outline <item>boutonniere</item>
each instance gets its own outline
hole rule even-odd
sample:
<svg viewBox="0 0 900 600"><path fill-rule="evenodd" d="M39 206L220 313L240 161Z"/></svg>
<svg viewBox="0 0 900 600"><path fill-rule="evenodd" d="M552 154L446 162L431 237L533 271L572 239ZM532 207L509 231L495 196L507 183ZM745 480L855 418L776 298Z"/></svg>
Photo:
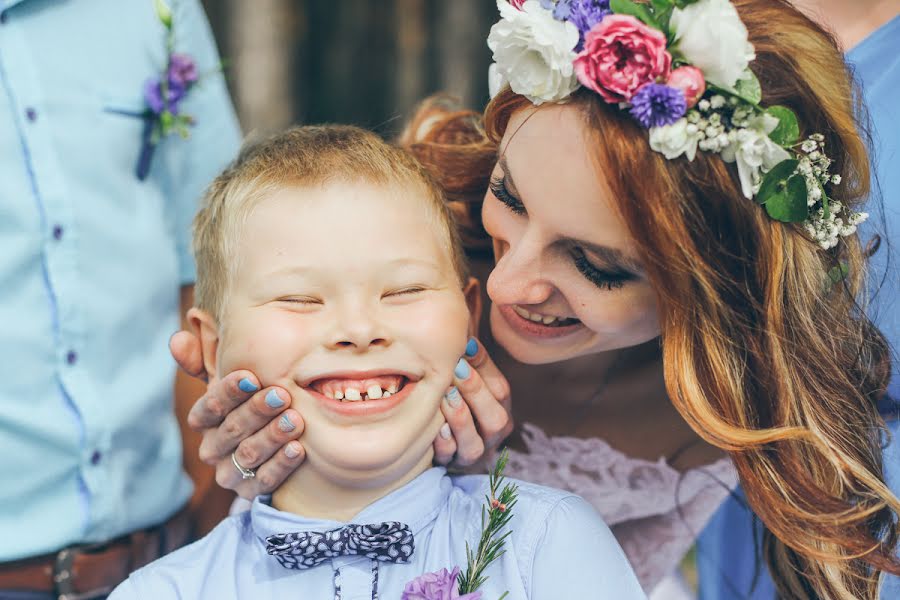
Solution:
<svg viewBox="0 0 900 600"><path fill-rule="evenodd" d="M144 84L143 95L146 107L140 115L144 121L141 148L136 169L136 174L139 180L144 180L148 174L155 149L161 140L173 133L178 133L184 140L190 136L190 127L195 124L195 119L181 110L182 103L200 79L195 61L190 55L176 52L173 14L171 9L164 0L154 0L157 17L165 30L166 66L159 75L148 79Z"/></svg>
<svg viewBox="0 0 900 600"><path fill-rule="evenodd" d="M477 591L488 578L483 574L486 567L503 555L505 541L511 533L511 529L501 533L507 526L512 514L512 509L517 501L518 486L511 484L504 484L503 472L508 460L507 452L503 451L497 461L489 477L490 492L482 509L482 520L481 535L475 552L466 543L467 566L466 571L460 575L460 568L456 565L450 572L446 569L422 575L407 583L400 600L481 600L483 592ZM509 592L502 595L498 600L503 600Z"/></svg>

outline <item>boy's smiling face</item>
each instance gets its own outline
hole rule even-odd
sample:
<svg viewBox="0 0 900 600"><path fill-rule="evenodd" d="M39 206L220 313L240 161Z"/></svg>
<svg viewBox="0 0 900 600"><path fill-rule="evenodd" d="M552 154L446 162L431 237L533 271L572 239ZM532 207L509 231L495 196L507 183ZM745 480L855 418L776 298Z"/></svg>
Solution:
<svg viewBox="0 0 900 600"><path fill-rule="evenodd" d="M443 420L439 410L440 399L452 381L454 367L465 348L470 316L461 285L436 218L430 216L428 203L415 188L336 181L320 187L283 188L260 201L243 224L220 324L215 370L220 377L236 369L251 369L265 385L280 385L289 391L307 426L302 437L309 467L351 483L355 481L384 485L430 457L431 445Z"/></svg>

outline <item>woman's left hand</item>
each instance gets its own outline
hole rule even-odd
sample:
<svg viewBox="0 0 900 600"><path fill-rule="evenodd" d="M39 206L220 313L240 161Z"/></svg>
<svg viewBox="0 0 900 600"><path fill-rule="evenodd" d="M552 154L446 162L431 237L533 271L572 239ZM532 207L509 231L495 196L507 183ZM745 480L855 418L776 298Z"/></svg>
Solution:
<svg viewBox="0 0 900 600"><path fill-rule="evenodd" d="M494 363L480 342L470 337L465 356L458 362L454 375L454 386L449 389L441 404L441 409L446 421L434 443L435 462L449 466L468 467L479 461L486 452L493 451L509 436L513 429L509 383Z"/></svg>

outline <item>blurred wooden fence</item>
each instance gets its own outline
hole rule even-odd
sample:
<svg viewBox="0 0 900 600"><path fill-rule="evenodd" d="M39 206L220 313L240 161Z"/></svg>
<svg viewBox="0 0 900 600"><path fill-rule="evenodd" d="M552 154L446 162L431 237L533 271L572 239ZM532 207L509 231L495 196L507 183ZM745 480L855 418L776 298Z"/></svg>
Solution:
<svg viewBox="0 0 900 600"><path fill-rule="evenodd" d="M485 38L497 14L494 0L203 0L223 56L229 62L229 83L245 132L271 132L292 123L342 122L361 125L389 135L398 131L418 100L440 90L460 98L468 107L482 108L487 99L487 69L491 59Z"/></svg>

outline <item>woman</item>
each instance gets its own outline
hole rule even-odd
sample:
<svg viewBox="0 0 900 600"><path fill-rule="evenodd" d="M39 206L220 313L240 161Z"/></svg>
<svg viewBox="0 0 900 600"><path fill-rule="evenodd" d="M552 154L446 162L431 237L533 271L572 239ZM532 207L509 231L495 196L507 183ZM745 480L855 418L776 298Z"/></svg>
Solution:
<svg viewBox="0 0 900 600"><path fill-rule="evenodd" d="M607 387L622 367L645 370L634 395L600 392L589 407L570 401L568 379L536 402L516 403L516 415L533 424L512 463L521 477L573 489L587 496L609 521L649 591L671 570L738 476L750 504L768 529L767 559L780 593L786 598L877 598L877 576L883 571L900 572L894 553L899 502L885 486L880 443L884 424L875 407L885 388L889 366L886 344L855 304L865 270L851 209L866 195L868 163L853 117L853 95L840 53L826 33L785 3L775 0L735 1L742 25L726 0L700 0L668 13L623 3L632 14L609 15L600 2L499 2L503 17L490 36L502 88L485 111L483 137L468 116L429 111L410 133L412 149L441 176L453 199L491 181L480 213L498 262L487 281L492 337L515 359L533 366L579 360L603 362L591 375L595 387ZM279 445L300 450L272 425L237 445L287 402L279 397L267 407L265 389L207 434L206 460L217 463L224 483L234 485L233 457L269 483L291 465ZM435 442L443 456L455 444L464 463L482 452L477 430L490 449L507 426L502 410L509 389L481 345L472 348L475 371L462 364L456 375L465 403L448 402L445 412L453 437ZM230 408L217 389L199 403L192 422L198 426L218 423L208 413ZM806 156L821 171L796 174L797 164L765 185L780 163ZM688 104L696 106L706 138L694 142ZM188 337L174 343L176 354L195 361ZM253 374L238 372L227 381L255 388ZM792 201L802 176L802 208L813 207L813 218ZM845 221L836 231L822 224L839 213ZM650 31L633 14L663 29L668 36ZM761 81L761 99L754 93L753 79Z"/></svg>

